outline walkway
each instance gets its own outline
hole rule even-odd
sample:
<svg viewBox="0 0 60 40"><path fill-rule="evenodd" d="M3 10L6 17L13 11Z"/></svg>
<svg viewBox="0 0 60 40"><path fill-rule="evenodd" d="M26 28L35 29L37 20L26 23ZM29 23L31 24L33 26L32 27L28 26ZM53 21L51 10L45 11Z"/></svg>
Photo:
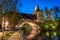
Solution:
<svg viewBox="0 0 60 40"><path fill-rule="evenodd" d="M27 40L27 37L23 34L23 30L22 32L21 30L19 34L19 30L18 32L15 32L12 36L7 39L8 40Z"/></svg>
<svg viewBox="0 0 60 40"><path fill-rule="evenodd" d="M15 32L12 36L7 39L8 40L19 40L20 35L19 32Z"/></svg>
<svg viewBox="0 0 60 40"><path fill-rule="evenodd" d="M27 37L27 39L31 39L36 37L34 36L37 36L37 33L40 33L40 29L38 25L33 22L27 22L29 21L25 22L21 22L23 23L17 25L17 27L21 27L26 23L28 23L30 26L32 31L30 33Z"/></svg>
<svg viewBox="0 0 60 40"><path fill-rule="evenodd" d="M0 38L2 36L3 32L0 32Z"/></svg>

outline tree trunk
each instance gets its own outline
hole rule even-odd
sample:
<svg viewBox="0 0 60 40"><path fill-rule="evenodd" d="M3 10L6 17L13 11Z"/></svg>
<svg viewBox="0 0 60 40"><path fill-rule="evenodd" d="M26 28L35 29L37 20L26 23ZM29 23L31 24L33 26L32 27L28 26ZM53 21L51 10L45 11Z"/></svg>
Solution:
<svg viewBox="0 0 60 40"><path fill-rule="evenodd" d="M9 35L10 33L11 29L10 31L11 27L10 29L11 25L9 25Z"/></svg>

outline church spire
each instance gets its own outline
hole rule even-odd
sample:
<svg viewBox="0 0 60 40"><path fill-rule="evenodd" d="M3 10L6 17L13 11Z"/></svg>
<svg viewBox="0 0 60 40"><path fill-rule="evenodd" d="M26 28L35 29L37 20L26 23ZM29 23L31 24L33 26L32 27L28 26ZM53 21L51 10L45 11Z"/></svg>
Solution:
<svg viewBox="0 0 60 40"><path fill-rule="evenodd" d="M37 4L34 11L40 11L39 7L38 6Z"/></svg>

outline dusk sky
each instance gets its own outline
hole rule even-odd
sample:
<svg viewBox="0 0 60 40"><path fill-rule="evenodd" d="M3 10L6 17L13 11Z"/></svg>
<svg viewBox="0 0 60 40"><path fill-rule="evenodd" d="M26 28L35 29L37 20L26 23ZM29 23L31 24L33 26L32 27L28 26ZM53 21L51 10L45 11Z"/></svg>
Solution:
<svg viewBox="0 0 60 40"><path fill-rule="evenodd" d="M53 8L55 6L59 6L60 8L60 0L19 0L19 4L20 2L24 5L20 8L18 7L20 11L21 9L21 12L28 13L32 13L34 10L37 3L40 9L44 9L44 7L51 8Z"/></svg>

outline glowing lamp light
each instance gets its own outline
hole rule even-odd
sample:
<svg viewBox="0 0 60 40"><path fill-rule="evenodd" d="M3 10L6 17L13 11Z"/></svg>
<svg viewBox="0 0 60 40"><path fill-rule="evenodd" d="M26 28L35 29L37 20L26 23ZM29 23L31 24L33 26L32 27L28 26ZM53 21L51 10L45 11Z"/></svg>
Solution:
<svg viewBox="0 0 60 40"><path fill-rule="evenodd" d="M46 32L46 36L49 36L49 32Z"/></svg>

